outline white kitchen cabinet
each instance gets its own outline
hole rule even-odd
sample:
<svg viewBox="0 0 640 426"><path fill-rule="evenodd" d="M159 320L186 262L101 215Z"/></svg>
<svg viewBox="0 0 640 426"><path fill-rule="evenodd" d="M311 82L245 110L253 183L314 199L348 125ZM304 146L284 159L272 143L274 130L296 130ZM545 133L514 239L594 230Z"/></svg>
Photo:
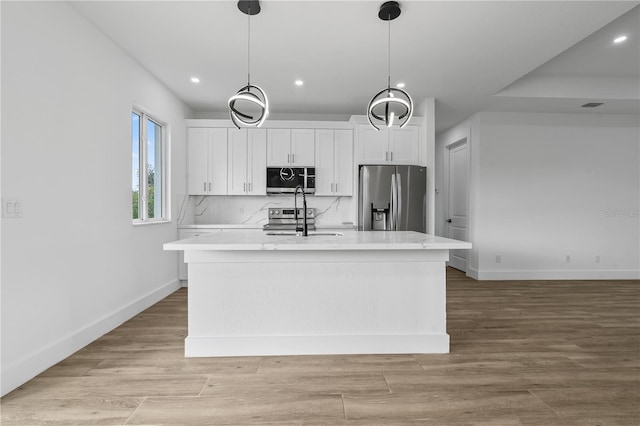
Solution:
<svg viewBox="0 0 640 426"><path fill-rule="evenodd" d="M266 130L262 129L228 129L228 170L227 193L230 195L266 195Z"/></svg>
<svg viewBox="0 0 640 426"><path fill-rule="evenodd" d="M227 195L227 129L221 128L188 128L188 194L193 195Z"/></svg>
<svg viewBox="0 0 640 426"><path fill-rule="evenodd" d="M315 153L315 137L313 129L269 129L267 135L267 165L274 167L292 166L301 167L313 167L315 163L314 157Z"/></svg>
<svg viewBox="0 0 640 426"><path fill-rule="evenodd" d="M420 134L418 126L409 126L409 125L402 128L391 128L389 136L389 144L390 162L394 164L419 164L419 136Z"/></svg>
<svg viewBox="0 0 640 426"><path fill-rule="evenodd" d="M313 129L291 129L291 143L292 165L304 167L313 167L315 164L315 133Z"/></svg>
<svg viewBox="0 0 640 426"><path fill-rule="evenodd" d="M321 130L316 130L315 150L316 196L349 196L353 195L353 130L337 130L323 129Z"/></svg>
<svg viewBox="0 0 640 426"><path fill-rule="evenodd" d="M387 130L385 129L378 131L369 126L360 126L359 131L360 164L382 164L387 162L388 158L388 142L389 134Z"/></svg>
<svg viewBox="0 0 640 426"><path fill-rule="evenodd" d="M267 166L285 166L290 164L291 146L291 133L290 129L268 129L267 133L268 137L267 148Z"/></svg>
<svg viewBox="0 0 640 426"><path fill-rule="evenodd" d="M359 129L359 164L419 164L419 127L409 125L402 128L393 128L389 129L385 128L377 131L369 126L362 125Z"/></svg>

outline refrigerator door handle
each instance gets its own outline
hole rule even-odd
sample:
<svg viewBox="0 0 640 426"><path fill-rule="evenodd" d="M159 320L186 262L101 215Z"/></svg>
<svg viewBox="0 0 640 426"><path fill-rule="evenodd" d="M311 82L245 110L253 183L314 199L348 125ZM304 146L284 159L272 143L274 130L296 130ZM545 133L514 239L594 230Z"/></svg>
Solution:
<svg viewBox="0 0 640 426"><path fill-rule="evenodd" d="M396 194L396 228L398 227L401 221L402 215L402 181L401 176L398 172L396 175L396 187L397 185Z"/></svg>
<svg viewBox="0 0 640 426"><path fill-rule="evenodd" d="M396 174L392 174L391 179L391 184L390 207L390 230L394 231L397 230L396 216L397 200L397 185Z"/></svg>
<svg viewBox="0 0 640 426"><path fill-rule="evenodd" d="M370 230L372 225L371 222L371 206L369 196L369 175L368 170L364 166L360 170L360 191L359 210L360 216L359 220L358 229L363 231Z"/></svg>

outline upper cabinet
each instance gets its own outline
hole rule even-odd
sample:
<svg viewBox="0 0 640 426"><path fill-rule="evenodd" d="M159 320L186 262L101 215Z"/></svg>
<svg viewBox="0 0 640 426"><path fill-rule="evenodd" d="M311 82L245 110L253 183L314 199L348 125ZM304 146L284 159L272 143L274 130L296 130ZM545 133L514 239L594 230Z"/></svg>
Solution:
<svg viewBox="0 0 640 426"><path fill-rule="evenodd" d="M353 130L337 130L323 129L321 130L316 130L315 157L316 189L315 195L318 196L326 195L331 196L351 196L353 193Z"/></svg>
<svg viewBox="0 0 640 426"><path fill-rule="evenodd" d="M267 129L267 166L276 167L292 166L303 167L313 167L315 163L314 155L315 153L315 140L314 129Z"/></svg>
<svg viewBox="0 0 640 426"><path fill-rule="evenodd" d="M369 126L361 125L359 128L359 159L361 164L419 164L419 141L420 131L419 126L408 125L401 129L400 128L382 129L377 131Z"/></svg>
<svg viewBox="0 0 640 426"><path fill-rule="evenodd" d="M229 195L266 195L266 148L267 132L263 129L244 129L229 129L228 146L228 186L227 190Z"/></svg>
<svg viewBox="0 0 640 426"><path fill-rule="evenodd" d="M188 193L192 195L227 195L227 128L188 128L188 135Z"/></svg>
<svg viewBox="0 0 640 426"><path fill-rule="evenodd" d="M406 126L403 128L391 128L389 135L389 145L390 161L394 164L419 164L419 140L420 132L418 126Z"/></svg>
<svg viewBox="0 0 640 426"><path fill-rule="evenodd" d="M361 120L349 122L284 122L270 124L277 127L264 129L250 128L235 129L221 120L187 120L187 159L188 195L266 195L266 167L315 167L316 183L315 196L354 196L355 170L358 164L405 164L420 165L421 146L420 137L422 130L420 125L408 125L401 129L396 127L377 131Z"/></svg>

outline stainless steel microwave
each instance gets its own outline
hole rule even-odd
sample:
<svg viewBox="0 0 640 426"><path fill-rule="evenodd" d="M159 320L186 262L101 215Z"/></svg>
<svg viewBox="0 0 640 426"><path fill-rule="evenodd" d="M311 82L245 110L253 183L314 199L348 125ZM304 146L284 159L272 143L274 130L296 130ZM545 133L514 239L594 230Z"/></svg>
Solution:
<svg viewBox="0 0 640 426"><path fill-rule="evenodd" d="M306 194L311 194L315 193L315 167L268 167L266 173L266 188L267 194L276 194L291 193L295 192L295 188L299 185L303 188Z"/></svg>

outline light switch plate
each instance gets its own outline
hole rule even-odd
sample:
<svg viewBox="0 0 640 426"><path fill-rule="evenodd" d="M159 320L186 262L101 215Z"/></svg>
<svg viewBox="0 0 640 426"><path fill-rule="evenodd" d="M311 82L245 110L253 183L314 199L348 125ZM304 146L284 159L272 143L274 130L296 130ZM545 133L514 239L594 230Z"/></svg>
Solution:
<svg viewBox="0 0 640 426"><path fill-rule="evenodd" d="M18 199L2 199L2 214L3 218L22 218L22 201Z"/></svg>

